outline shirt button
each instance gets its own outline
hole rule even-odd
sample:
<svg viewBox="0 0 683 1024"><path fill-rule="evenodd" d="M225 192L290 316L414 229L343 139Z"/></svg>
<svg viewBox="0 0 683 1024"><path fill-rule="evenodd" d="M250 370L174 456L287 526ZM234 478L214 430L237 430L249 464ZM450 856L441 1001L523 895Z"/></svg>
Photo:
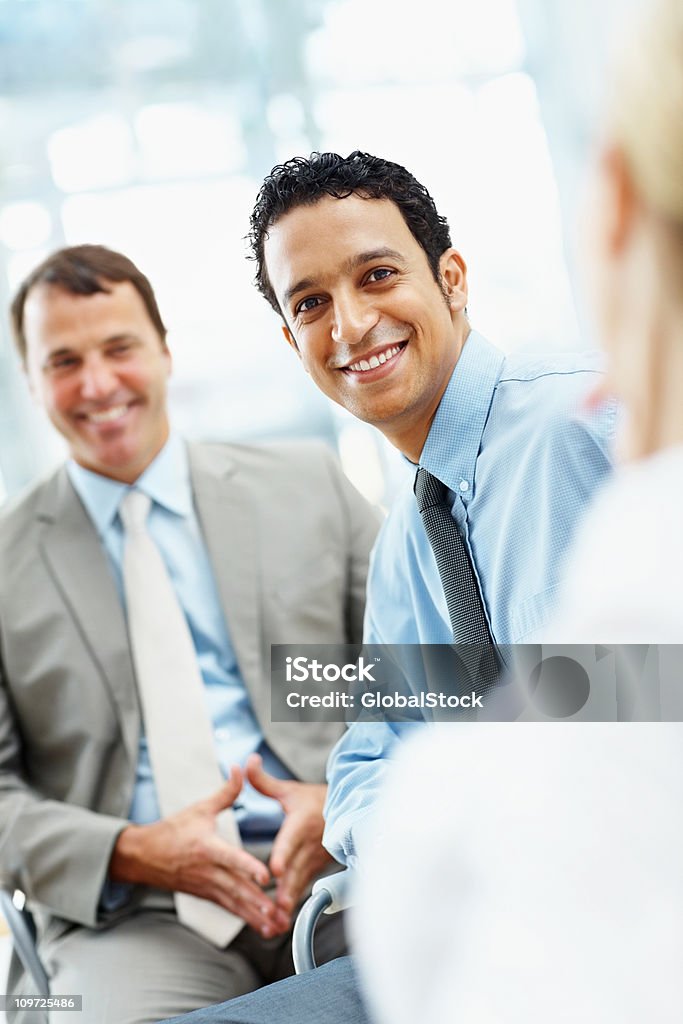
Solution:
<svg viewBox="0 0 683 1024"><path fill-rule="evenodd" d="M460 491L463 492L467 492L469 488L469 483L465 480L461 480L459 486Z"/></svg>
<svg viewBox="0 0 683 1024"><path fill-rule="evenodd" d="M218 728L215 732L216 739L220 742L224 742L230 739L230 730L227 728Z"/></svg>

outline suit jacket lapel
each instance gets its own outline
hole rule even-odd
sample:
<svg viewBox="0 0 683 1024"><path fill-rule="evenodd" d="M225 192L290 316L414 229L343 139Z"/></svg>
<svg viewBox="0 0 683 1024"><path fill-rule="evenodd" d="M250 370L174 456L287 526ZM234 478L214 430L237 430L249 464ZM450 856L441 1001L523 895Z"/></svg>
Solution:
<svg viewBox="0 0 683 1024"><path fill-rule="evenodd" d="M134 674L123 611L106 555L91 521L71 485L66 470L62 469L54 479L53 487L48 489L39 512L39 517L45 524L40 547L65 604L78 624L100 673L122 727L124 742L133 761L137 762L140 716Z"/></svg>
<svg viewBox="0 0 683 1024"><path fill-rule="evenodd" d="M270 719L269 691L263 686L264 668L260 646L262 589L259 567L259 550L252 494L236 467L224 450L188 445L191 477L198 516L213 568L230 638L244 680L261 723Z"/></svg>

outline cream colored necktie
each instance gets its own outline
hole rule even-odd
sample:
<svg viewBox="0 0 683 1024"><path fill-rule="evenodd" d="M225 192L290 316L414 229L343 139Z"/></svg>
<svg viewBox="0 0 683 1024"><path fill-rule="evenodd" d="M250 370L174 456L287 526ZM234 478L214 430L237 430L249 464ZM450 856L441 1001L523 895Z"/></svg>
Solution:
<svg viewBox="0 0 683 1024"><path fill-rule="evenodd" d="M166 817L212 794L224 781L216 756L212 731L205 703L204 688L190 631L159 550L149 535L146 523L152 499L138 491L131 490L120 505L120 516L126 532L123 565L123 577L127 607L128 627L152 768L162 815ZM244 921L210 901L184 893L174 893L178 919L219 947L225 947L244 927ZM240 846L241 841L234 813L230 808L216 816L217 831L227 842Z"/></svg>

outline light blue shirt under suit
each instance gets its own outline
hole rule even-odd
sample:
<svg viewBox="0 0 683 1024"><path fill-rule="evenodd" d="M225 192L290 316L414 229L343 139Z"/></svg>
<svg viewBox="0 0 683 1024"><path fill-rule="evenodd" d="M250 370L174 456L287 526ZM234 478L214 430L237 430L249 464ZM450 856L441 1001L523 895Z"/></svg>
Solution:
<svg viewBox="0 0 683 1024"><path fill-rule="evenodd" d="M501 646L530 640L551 614L562 570L562 561L583 509L610 469L610 451L617 412L613 403L592 414L582 410L583 401L601 373L601 357L596 354L558 353L546 358L521 353L505 356L474 330L469 335L433 421L419 463L449 487L452 509L476 572L493 640ZM412 493L413 472L404 494L398 498L382 528L371 559L363 640L371 644L450 644L452 631L441 579ZM328 763L329 786L324 843L335 858L353 867L359 841L399 737L417 725L408 723L358 723L351 726L333 750Z"/></svg>
<svg viewBox="0 0 683 1024"><path fill-rule="evenodd" d="M264 741L236 661L205 545L194 508L187 453L183 441L172 434L165 446L133 486L153 499L147 526L162 555L191 632L205 689L207 709L213 728L217 758L225 776L233 763L243 765L252 751L263 755L265 771L282 778L292 777ZM68 474L95 527L106 551L125 610L122 576L124 532L118 512L122 499L130 489L126 484L101 476L69 461ZM280 805L246 784L234 807L241 834L245 839L264 840L274 837L284 817ZM160 810L144 731L140 739L136 778L129 818L135 823L146 824L159 819Z"/></svg>

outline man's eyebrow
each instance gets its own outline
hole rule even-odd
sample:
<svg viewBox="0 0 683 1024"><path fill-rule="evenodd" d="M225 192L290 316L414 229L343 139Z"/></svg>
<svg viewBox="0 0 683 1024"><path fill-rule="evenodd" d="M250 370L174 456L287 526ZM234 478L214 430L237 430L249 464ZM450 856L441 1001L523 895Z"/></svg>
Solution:
<svg viewBox="0 0 683 1024"><path fill-rule="evenodd" d="M103 347L123 341L139 341L140 339L138 335L132 331L121 331L121 332L111 335L104 339L99 343L99 347Z"/></svg>
<svg viewBox="0 0 683 1024"><path fill-rule="evenodd" d="M318 286L318 282L313 278L304 278L299 281L286 290L284 298L285 305L289 305L290 300L298 293Z"/></svg>
<svg viewBox="0 0 683 1024"><path fill-rule="evenodd" d="M62 347L49 352L44 360L43 365L47 365L55 360L65 356L74 355L74 350L67 347Z"/></svg>
<svg viewBox="0 0 683 1024"><path fill-rule="evenodd" d="M405 265L405 258L401 253L388 247L380 247L375 249L359 253L350 258L343 266L343 272L350 273L367 263L379 259L390 259ZM288 305L292 298L299 293L306 290L319 287L321 283L316 278L308 277L300 280L286 290L284 298L285 305Z"/></svg>
<svg viewBox="0 0 683 1024"><path fill-rule="evenodd" d="M405 258L401 253L388 247L378 247L378 248L360 253L350 258L345 265L345 270L349 272L359 268L360 266L378 259L388 259L405 264Z"/></svg>

